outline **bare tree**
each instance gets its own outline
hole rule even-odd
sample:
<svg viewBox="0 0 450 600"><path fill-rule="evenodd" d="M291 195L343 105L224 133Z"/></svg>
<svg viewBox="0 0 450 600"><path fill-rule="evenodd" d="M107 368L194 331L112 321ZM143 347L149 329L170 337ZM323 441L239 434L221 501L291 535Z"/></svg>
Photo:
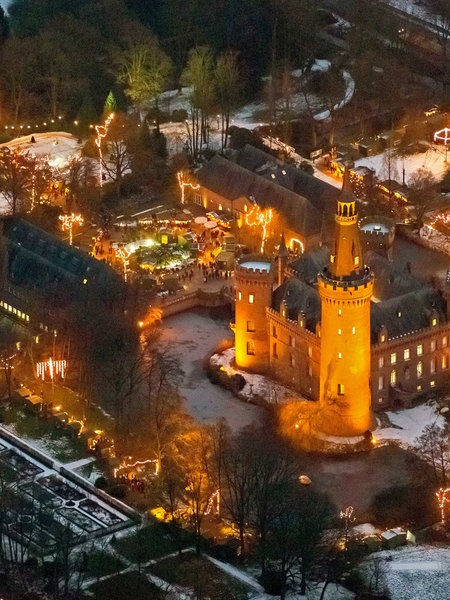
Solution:
<svg viewBox="0 0 450 600"><path fill-rule="evenodd" d="M435 423L425 427L422 434L415 439L415 445L419 455L432 465L435 479L437 484L442 485L447 485L447 475L450 458L450 444L448 431L446 427L441 427Z"/></svg>

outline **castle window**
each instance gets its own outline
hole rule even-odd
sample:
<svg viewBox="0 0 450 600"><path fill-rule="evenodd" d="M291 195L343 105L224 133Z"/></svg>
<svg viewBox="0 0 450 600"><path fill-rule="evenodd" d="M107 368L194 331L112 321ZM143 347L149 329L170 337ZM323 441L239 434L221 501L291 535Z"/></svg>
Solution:
<svg viewBox="0 0 450 600"><path fill-rule="evenodd" d="M277 331L276 326L272 326L272 336L275 338L277 338Z"/></svg>
<svg viewBox="0 0 450 600"><path fill-rule="evenodd" d="M402 316L402 313L400 309L397 309L397 317L401 318L400 317Z"/></svg>
<svg viewBox="0 0 450 600"><path fill-rule="evenodd" d="M359 256L355 256L354 259L354 264L355 266L359 266Z"/></svg>
<svg viewBox="0 0 450 600"><path fill-rule="evenodd" d="M356 333L356 327L352 327L352 334L355 335Z"/></svg>
<svg viewBox="0 0 450 600"><path fill-rule="evenodd" d="M422 387L419 383L419 385L417 385L417 391L419 391L423 388Z"/></svg>
<svg viewBox="0 0 450 600"><path fill-rule="evenodd" d="M338 359L342 359L342 353L340 352L338 352Z"/></svg>
<svg viewBox="0 0 450 600"><path fill-rule="evenodd" d="M384 387L384 377L383 375L379 375L378 380L378 390L382 390Z"/></svg>
<svg viewBox="0 0 450 600"><path fill-rule="evenodd" d="M442 346L443 348L447 347L448 343L448 338L447 336L443 336L442 341Z"/></svg>
<svg viewBox="0 0 450 600"><path fill-rule="evenodd" d="M420 344L418 345L417 346L417 356L421 356L423 353L423 346L424 345Z"/></svg>
<svg viewBox="0 0 450 600"><path fill-rule="evenodd" d="M391 365L392 365L396 364L397 360L397 356L395 352L393 353L391 353L391 355L390 359Z"/></svg>
<svg viewBox="0 0 450 600"><path fill-rule="evenodd" d="M291 347L295 347L295 337L291 336L289 336L289 346Z"/></svg>
<svg viewBox="0 0 450 600"><path fill-rule="evenodd" d="M195 192L194 195L194 203L201 205L202 203L201 199L201 195L197 192Z"/></svg>
<svg viewBox="0 0 450 600"><path fill-rule="evenodd" d="M392 370L390 374L390 383L391 385L395 385L397 380L397 375L395 370Z"/></svg>
<svg viewBox="0 0 450 600"><path fill-rule="evenodd" d="M312 377L313 373L312 371L312 367L310 364L308 367L308 376L311 377Z"/></svg>
<svg viewBox="0 0 450 600"><path fill-rule="evenodd" d="M342 310L340 309L338 309L338 316L341 316L342 314Z"/></svg>
<svg viewBox="0 0 450 600"><path fill-rule="evenodd" d="M249 294L248 298L248 302L251 304L255 303L254 302L254 294Z"/></svg>
<svg viewBox="0 0 450 600"><path fill-rule="evenodd" d="M436 371L436 359L434 358L432 358L430 362L430 373L434 374Z"/></svg>
<svg viewBox="0 0 450 600"><path fill-rule="evenodd" d="M341 335L342 334L342 330L340 329L338 329L338 335Z"/></svg>
<svg viewBox="0 0 450 600"><path fill-rule="evenodd" d="M407 348L405 349L404 350L404 360L406 361L410 360L410 350L411 349Z"/></svg>
<svg viewBox="0 0 450 600"><path fill-rule="evenodd" d="M338 386L338 387L337 391L338 395L344 395L344 384L339 383Z"/></svg>
<svg viewBox="0 0 450 600"><path fill-rule="evenodd" d="M272 355L273 353L273 358L278 358L277 349L277 343L273 343L273 350Z"/></svg>
<svg viewBox="0 0 450 600"><path fill-rule="evenodd" d="M248 212L248 208L247 204L244 204L244 212L246 213Z"/></svg>
<svg viewBox="0 0 450 600"><path fill-rule="evenodd" d="M312 347L310 346L308 346L308 357L312 357Z"/></svg>
<svg viewBox="0 0 450 600"><path fill-rule="evenodd" d="M254 332L255 330L255 322L252 320L248 320L247 323L247 332Z"/></svg>
<svg viewBox="0 0 450 600"><path fill-rule="evenodd" d="M381 334L380 338L380 342L383 343L385 342L386 338L385 334L383 334L385 333Z"/></svg>
<svg viewBox="0 0 450 600"><path fill-rule="evenodd" d="M251 340L247 342L247 355L255 355L255 346L253 341Z"/></svg>
<svg viewBox="0 0 450 600"><path fill-rule="evenodd" d="M417 364L416 370L417 378L421 378L423 374L423 365L422 361L419 361Z"/></svg>
<svg viewBox="0 0 450 600"><path fill-rule="evenodd" d="M433 380L431 381L430 382L430 387L435 387L435 381Z"/></svg>
<svg viewBox="0 0 450 600"><path fill-rule="evenodd" d="M409 380L410 378L410 369L408 365L405 369L404 374L404 376L405 380Z"/></svg>
<svg viewBox="0 0 450 600"><path fill-rule="evenodd" d="M436 340L431 340L430 343L430 351L433 352L436 350Z"/></svg>
<svg viewBox="0 0 450 600"><path fill-rule="evenodd" d="M223 207L221 203L219 203L218 208L219 211L222 211L223 209Z"/></svg>
<svg viewBox="0 0 450 600"><path fill-rule="evenodd" d="M443 355L441 361L441 365L442 369L447 369L448 367L448 360L447 355Z"/></svg>
<svg viewBox="0 0 450 600"><path fill-rule="evenodd" d="M290 355L290 365L291 367L295 367L295 359L293 355Z"/></svg>
<svg viewBox="0 0 450 600"><path fill-rule="evenodd" d="M437 319L435 316L432 320L431 324L433 327L437 325Z"/></svg>
<svg viewBox="0 0 450 600"><path fill-rule="evenodd" d="M238 300L242 300L242 292L240 291L238 291Z"/></svg>
<svg viewBox="0 0 450 600"><path fill-rule="evenodd" d="M383 368L384 366L384 357L379 357L378 362L378 366L379 368Z"/></svg>

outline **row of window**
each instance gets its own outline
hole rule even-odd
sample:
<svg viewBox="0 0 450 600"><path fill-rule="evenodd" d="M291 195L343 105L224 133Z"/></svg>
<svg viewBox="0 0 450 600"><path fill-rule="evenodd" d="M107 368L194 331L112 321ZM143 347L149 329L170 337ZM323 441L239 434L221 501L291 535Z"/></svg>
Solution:
<svg viewBox="0 0 450 600"><path fill-rule="evenodd" d="M249 304L253 304L254 302L254 294L250 293L249 295L248 293L248 302ZM242 292L240 291L238 291L238 300L241 301L242 299Z"/></svg>
<svg viewBox="0 0 450 600"><path fill-rule="evenodd" d="M5 302L1 300L0 301L0 307L12 314L27 322L31 321L30 320L30 316L25 313Z"/></svg>
<svg viewBox="0 0 450 600"><path fill-rule="evenodd" d="M411 358L411 349L406 347L403 351L403 360L408 362ZM397 364L398 355L397 352L392 352L390 356L390 364L393 365ZM424 351L423 344L417 344L415 351L417 356L422 356ZM430 340L430 351L432 352L436 351L437 345L436 340ZM442 348L448 347L448 336L442 336ZM385 357L379 357L378 362L379 368L383 368L385 364Z"/></svg>
<svg viewBox="0 0 450 600"><path fill-rule="evenodd" d="M422 361L419 361L416 366L416 378L419 379L423 376L424 372L424 366ZM398 376L397 372L394 368L390 374L390 384L394 386L397 382ZM435 358L430 359L430 374L436 373L437 367L437 362ZM383 374L380 374L378 378L378 389L380 390L384 389L385 385L385 378ZM445 371L448 367L448 358L445 354L441 358L441 369ZM411 369L407 366L404 371L404 379L409 380L411 376Z"/></svg>

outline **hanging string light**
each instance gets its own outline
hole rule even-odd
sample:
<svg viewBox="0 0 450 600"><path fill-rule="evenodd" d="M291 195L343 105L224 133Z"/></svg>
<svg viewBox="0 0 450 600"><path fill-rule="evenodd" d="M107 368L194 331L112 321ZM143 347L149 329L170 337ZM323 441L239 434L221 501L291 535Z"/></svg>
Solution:
<svg viewBox="0 0 450 600"><path fill-rule="evenodd" d="M436 496L438 500L439 506L441 513L441 520L442 524L445 524L445 506L449 501L450 503L450 498L447 497L447 495L450 491L450 488L441 488L436 492Z"/></svg>
<svg viewBox="0 0 450 600"><path fill-rule="evenodd" d="M201 187L200 186L199 184L193 184L184 180L184 175L183 171L178 171L177 174L178 183L181 191L181 204L185 204L185 188L187 187L193 190L197 190Z"/></svg>
<svg viewBox="0 0 450 600"><path fill-rule="evenodd" d="M83 224L84 220L80 214L75 214L73 213L69 215L59 215L59 219L61 222L61 227L63 231L67 230L69 233L69 244L72 245L73 239L73 226L76 225L80 226Z"/></svg>
<svg viewBox="0 0 450 600"><path fill-rule="evenodd" d="M124 278L126 282L127 280L127 268L129 264L129 258L131 254L131 253L128 249L124 248L119 248L116 252L115 256L118 259L122 262L124 273Z"/></svg>
<svg viewBox="0 0 450 600"><path fill-rule="evenodd" d="M96 125L95 128L97 135L95 142L99 152L99 185L102 189L103 179L103 164L102 141L107 136L109 126L114 117L114 113L111 113L106 119L103 125Z"/></svg>
<svg viewBox="0 0 450 600"><path fill-rule="evenodd" d="M267 238L267 229L268 225L272 222L273 217L273 213L272 209L262 209L257 205L255 204L245 218L246 224L252 227L257 227L261 228L262 232L262 238L260 248L260 253L263 254L264 252L265 243Z"/></svg>

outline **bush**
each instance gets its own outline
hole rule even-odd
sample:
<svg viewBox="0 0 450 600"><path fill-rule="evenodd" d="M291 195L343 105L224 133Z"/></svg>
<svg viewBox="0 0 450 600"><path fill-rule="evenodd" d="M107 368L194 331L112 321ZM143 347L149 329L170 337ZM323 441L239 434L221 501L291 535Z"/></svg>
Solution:
<svg viewBox="0 0 450 600"><path fill-rule="evenodd" d="M118 499L123 499L126 497L128 489L126 485L124 484L117 484L115 485L110 487L108 491L109 494L114 497Z"/></svg>
<svg viewBox="0 0 450 600"><path fill-rule="evenodd" d="M429 485L423 484L414 485L413 484L396 486L386 489L381 492L374 497L371 508L374 515L374 520L377 525L389 527L399 523L422 524L435 520L437 516L435 508L436 503L433 491Z"/></svg>
<svg viewBox="0 0 450 600"><path fill-rule="evenodd" d="M107 486L107 481L105 477L104 476L100 476L95 480L95 484L94 484L96 488L104 490Z"/></svg>
<svg viewBox="0 0 450 600"><path fill-rule="evenodd" d="M243 389L246 384L246 381L243 375L237 373L232 376L231 376L230 380L232 389L237 392L239 392Z"/></svg>

